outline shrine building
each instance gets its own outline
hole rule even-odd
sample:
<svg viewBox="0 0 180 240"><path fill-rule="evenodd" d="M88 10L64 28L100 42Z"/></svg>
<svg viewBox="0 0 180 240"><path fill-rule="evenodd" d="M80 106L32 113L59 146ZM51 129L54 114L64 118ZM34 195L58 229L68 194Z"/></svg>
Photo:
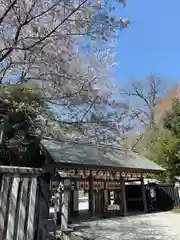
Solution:
<svg viewBox="0 0 180 240"><path fill-rule="evenodd" d="M59 182L63 182L65 191L68 192L69 217L76 216L78 215L78 191L82 190L88 192L89 212L89 217L98 216L107 217L113 215L121 215L123 216L128 214L128 203L131 199L127 193L128 182L140 181L140 194L139 200L144 212L148 210L145 186L144 183L144 178L148 173L158 174L164 171L165 169L148 159L134 152L107 145L101 145L78 143L70 143L48 140L42 140L42 147L46 155L46 165L54 169L54 174L58 175ZM56 176L53 174L52 179Z"/></svg>

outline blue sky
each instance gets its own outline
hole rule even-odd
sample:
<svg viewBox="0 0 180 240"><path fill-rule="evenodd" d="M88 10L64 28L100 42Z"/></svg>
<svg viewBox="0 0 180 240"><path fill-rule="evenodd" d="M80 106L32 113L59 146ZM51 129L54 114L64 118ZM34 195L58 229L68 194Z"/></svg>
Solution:
<svg viewBox="0 0 180 240"><path fill-rule="evenodd" d="M123 30L121 33L114 50L117 54L115 61L121 62L115 72L115 77L120 87L128 86L132 80L136 80L143 79L151 73L157 74L159 76L166 77L166 84L170 85L174 85L179 82L180 84L180 16L179 12L180 8L180 0L175 0L171 1L165 0L127 0L127 8L117 7L116 10L116 14L123 17L127 17L131 20L131 24L128 29Z"/></svg>

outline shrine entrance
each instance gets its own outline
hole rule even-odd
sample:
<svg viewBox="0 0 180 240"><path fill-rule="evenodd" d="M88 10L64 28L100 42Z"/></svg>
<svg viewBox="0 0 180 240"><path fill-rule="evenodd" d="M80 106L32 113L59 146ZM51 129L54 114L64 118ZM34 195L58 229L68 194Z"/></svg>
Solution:
<svg viewBox="0 0 180 240"><path fill-rule="evenodd" d="M103 217L123 215L127 215L127 204L125 184L125 180L132 178L140 179L143 176L139 173L130 173L110 171L96 170L78 170L76 171L68 169L61 169L61 171L66 171L66 177L71 181L70 198L69 208L70 217L76 217L82 214L83 210L78 207L81 205L85 204L88 206L88 210L86 207L86 216L92 217L94 216ZM86 193L86 197L84 198L79 197L79 191ZM146 199L142 197L144 205L144 209L146 209Z"/></svg>
<svg viewBox="0 0 180 240"><path fill-rule="evenodd" d="M117 216L122 215L123 216L127 215L128 199L127 199L125 182L130 181L140 181L140 188L142 200L143 211L147 212L148 208L147 206L146 193L143 177L144 177L146 173L162 173L165 169L150 160L131 151L126 149L121 149L117 146L101 144L96 144L77 142L64 143L59 141L44 139L41 143L43 151L45 152L46 160L45 166L53 174L60 172L59 186L56 199L56 204L54 214L55 223L59 218L61 221L61 228L66 234L68 230L68 216L78 218L79 210L79 202L78 191L82 190L88 192L88 217L93 217L100 216L105 217L117 215ZM131 196L131 200L133 200L134 196Z"/></svg>
<svg viewBox="0 0 180 240"><path fill-rule="evenodd" d="M145 187L142 173L133 172L133 173L108 170L95 170L87 169L83 170L63 168L57 170L59 174L60 178L61 185L64 186L62 192L62 196L66 191L68 202L68 217L70 220L72 222L79 217L81 219L86 219L92 217L100 217L121 216L125 216L134 207L145 212L148 210ZM139 181L140 182L137 194L137 196L135 195L136 191L135 189L131 190L127 184L127 182ZM59 197L60 201L64 197ZM61 206L58 206L59 210L61 210ZM61 212L57 215L60 216Z"/></svg>

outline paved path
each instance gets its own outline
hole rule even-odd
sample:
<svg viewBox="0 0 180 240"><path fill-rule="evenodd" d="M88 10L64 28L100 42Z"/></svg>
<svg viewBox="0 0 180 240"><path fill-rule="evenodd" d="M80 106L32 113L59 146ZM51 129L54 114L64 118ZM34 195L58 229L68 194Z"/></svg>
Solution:
<svg viewBox="0 0 180 240"><path fill-rule="evenodd" d="M180 213L165 212L163 213L159 213L139 215L126 217L122 217L110 219L105 219L92 222L81 223L79 227L80 227L84 230L80 231L86 236L93 236L94 234L94 239L99 240L104 240L108 239L115 240L147 240L145 239L152 240L180 240ZM80 234L78 230L77 234ZM81 237L76 239L82 239Z"/></svg>

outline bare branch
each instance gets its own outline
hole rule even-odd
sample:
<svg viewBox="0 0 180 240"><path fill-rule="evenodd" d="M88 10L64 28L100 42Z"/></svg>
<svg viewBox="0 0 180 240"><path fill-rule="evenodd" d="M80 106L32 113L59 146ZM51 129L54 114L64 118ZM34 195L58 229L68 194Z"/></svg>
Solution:
<svg viewBox="0 0 180 240"><path fill-rule="evenodd" d="M51 31L40 39L40 40L36 42L30 46L29 46L22 50L29 50L42 42L49 37L54 33L55 33L58 28L63 24L77 11L82 7L80 6L82 6L88 1L86 0L85 0L81 3L80 3L78 7L77 7L66 17ZM25 23L26 25L26 22Z"/></svg>
<svg viewBox="0 0 180 240"><path fill-rule="evenodd" d="M17 0L15 0L12 2L11 3L3 14L1 18L0 19L0 24L1 24L7 15L11 10L14 6L16 4Z"/></svg>

